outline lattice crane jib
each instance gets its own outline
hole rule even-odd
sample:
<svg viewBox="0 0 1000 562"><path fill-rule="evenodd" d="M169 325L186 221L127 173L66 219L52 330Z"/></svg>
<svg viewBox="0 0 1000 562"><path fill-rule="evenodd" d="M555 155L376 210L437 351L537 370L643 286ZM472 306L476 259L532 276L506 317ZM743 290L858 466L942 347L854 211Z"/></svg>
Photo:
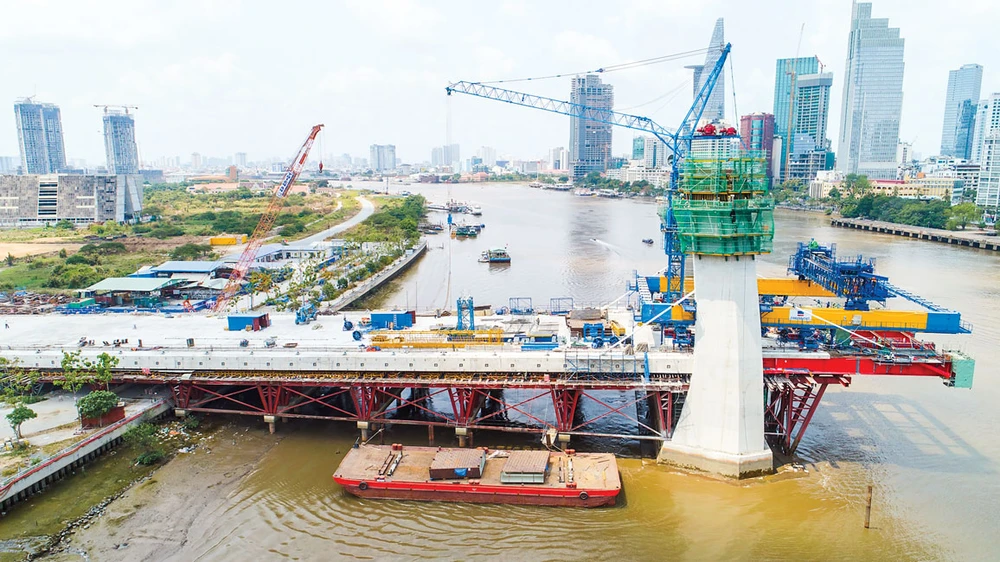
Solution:
<svg viewBox="0 0 1000 562"><path fill-rule="evenodd" d="M324 124L314 125L308 136L289 166L281 182L275 190L267 208L262 215L248 242L234 268L225 287L216 300L213 311L220 312L226 309L232 298L240 289L260 248L273 227L277 216L282 208L283 200L303 169L314 142Z"/></svg>

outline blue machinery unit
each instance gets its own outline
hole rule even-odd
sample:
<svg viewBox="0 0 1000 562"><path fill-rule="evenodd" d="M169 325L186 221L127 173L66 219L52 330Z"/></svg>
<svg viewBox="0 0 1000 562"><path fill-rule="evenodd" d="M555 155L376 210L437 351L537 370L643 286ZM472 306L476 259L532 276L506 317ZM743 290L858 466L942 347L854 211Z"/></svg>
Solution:
<svg viewBox="0 0 1000 562"><path fill-rule="evenodd" d="M811 240L809 244L798 242L797 252L789 258L788 274L797 275L799 279L814 281L840 298L845 299L844 310L870 311L869 301L873 301L885 306L886 299L892 295L888 285L888 277L874 274L875 258L864 259L860 254L853 260L836 260L836 245L822 246Z"/></svg>
<svg viewBox="0 0 1000 562"><path fill-rule="evenodd" d="M317 315L317 308L313 303L309 302L299 308L296 312L295 323L297 324L307 324L311 321L316 319Z"/></svg>
<svg viewBox="0 0 1000 562"><path fill-rule="evenodd" d="M718 61L712 69L706 69L705 81L677 130L665 128L647 117L617 112L501 88L478 82L459 81L446 87L447 94L460 93L607 124L650 133L662 142L673 155L671 166L670 188L667 195L667 205L662 229L664 233L664 250L668 258L668 264L664 271L668 281L665 295L667 300L672 302L680 298L685 277L685 255L681 249L678 234L678 226L672 208L673 195L677 192L682 160L690 151L692 142L696 137L696 129L731 51L731 44L726 44L721 50ZM512 302L511 309L515 309Z"/></svg>

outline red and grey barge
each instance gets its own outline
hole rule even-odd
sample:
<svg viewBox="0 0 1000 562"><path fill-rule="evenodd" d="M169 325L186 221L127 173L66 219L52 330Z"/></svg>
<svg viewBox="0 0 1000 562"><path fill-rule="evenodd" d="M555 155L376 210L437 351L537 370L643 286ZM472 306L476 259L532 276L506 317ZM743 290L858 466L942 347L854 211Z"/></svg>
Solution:
<svg viewBox="0 0 1000 562"><path fill-rule="evenodd" d="M360 445L350 450L332 478L350 493L361 498L579 507L613 506L621 490L621 484L615 456L607 453L591 453L536 451L492 451L485 448L472 449L405 446L394 444L390 446Z"/></svg>

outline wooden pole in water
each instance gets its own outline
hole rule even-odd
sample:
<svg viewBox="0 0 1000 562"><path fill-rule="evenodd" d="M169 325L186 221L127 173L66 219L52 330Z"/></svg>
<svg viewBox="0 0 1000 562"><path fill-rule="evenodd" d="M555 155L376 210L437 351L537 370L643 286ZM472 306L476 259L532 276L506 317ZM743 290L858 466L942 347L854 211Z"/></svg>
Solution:
<svg viewBox="0 0 1000 562"><path fill-rule="evenodd" d="M432 425L428 425L428 438L429 446L433 447L434 445L434 426Z"/></svg>
<svg viewBox="0 0 1000 562"><path fill-rule="evenodd" d="M868 485L867 490L867 495L865 515L864 528L866 529L870 529L870 523L872 503L873 487L872 485Z"/></svg>

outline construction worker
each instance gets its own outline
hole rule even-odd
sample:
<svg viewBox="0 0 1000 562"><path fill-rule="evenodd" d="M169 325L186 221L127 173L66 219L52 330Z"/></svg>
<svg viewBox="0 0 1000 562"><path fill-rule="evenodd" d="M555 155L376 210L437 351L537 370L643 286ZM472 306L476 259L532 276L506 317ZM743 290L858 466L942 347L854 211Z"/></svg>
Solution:
<svg viewBox="0 0 1000 562"><path fill-rule="evenodd" d="M812 237L807 247L811 250L815 250L819 248L819 245L817 241L813 238Z"/></svg>

